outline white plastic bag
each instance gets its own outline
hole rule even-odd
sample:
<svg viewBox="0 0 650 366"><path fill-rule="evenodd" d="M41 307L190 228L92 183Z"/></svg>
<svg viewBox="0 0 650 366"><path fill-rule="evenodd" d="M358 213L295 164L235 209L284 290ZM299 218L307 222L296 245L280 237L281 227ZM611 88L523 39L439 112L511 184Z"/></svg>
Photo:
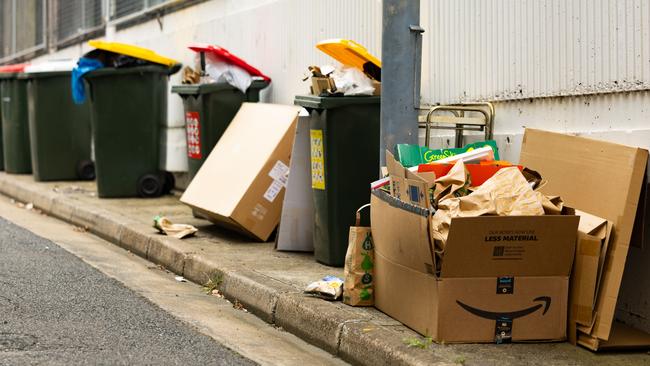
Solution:
<svg viewBox="0 0 650 366"><path fill-rule="evenodd" d="M210 53L205 53L205 70L206 76L202 79L201 83L225 82L240 90L245 93L251 84L252 82L252 76L246 71L238 66L230 64L222 60L217 56ZM197 53L196 58L196 63L200 64L200 54Z"/></svg>
<svg viewBox="0 0 650 366"><path fill-rule="evenodd" d="M361 71L352 67L345 67L345 66L333 72L332 77L334 79L337 90L345 95L373 95L375 89L370 78L369 78Z"/></svg>

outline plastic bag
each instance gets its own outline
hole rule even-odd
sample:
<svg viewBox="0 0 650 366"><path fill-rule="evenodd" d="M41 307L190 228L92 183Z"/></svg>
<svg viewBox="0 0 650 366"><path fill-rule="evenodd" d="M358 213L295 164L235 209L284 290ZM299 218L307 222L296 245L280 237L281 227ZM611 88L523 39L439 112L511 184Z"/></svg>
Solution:
<svg viewBox="0 0 650 366"><path fill-rule="evenodd" d="M76 104L83 104L86 99L85 86L82 78L84 74L97 69L104 67L103 63L96 59L83 57L79 59L76 67L73 68L71 78L72 95L73 99Z"/></svg>
<svg viewBox="0 0 650 366"><path fill-rule="evenodd" d="M345 96L360 95L373 95L375 89L370 78L369 78L361 71L352 67L344 67L335 71L330 75L333 78L338 92L342 92Z"/></svg>
<svg viewBox="0 0 650 366"><path fill-rule="evenodd" d="M240 90L245 94L252 82L252 78L250 74L241 67L228 63L222 60L217 56L211 53L205 53L205 76L201 78L201 83L225 82ZM197 53L195 59L198 66L197 69L200 69L200 54Z"/></svg>

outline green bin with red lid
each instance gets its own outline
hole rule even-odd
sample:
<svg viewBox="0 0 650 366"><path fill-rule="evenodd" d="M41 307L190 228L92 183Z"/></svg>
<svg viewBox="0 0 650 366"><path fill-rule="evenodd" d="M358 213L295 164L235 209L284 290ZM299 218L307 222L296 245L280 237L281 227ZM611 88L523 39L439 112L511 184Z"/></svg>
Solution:
<svg viewBox="0 0 650 366"><path fill-rule="evenodd" d="M26 81L18 78L18 75L23 72L26 64L15 64L0 67L0 86L2 146L4 169L7 173L18 174L30 174L32 170L28 118L27 95Z"/></svg>

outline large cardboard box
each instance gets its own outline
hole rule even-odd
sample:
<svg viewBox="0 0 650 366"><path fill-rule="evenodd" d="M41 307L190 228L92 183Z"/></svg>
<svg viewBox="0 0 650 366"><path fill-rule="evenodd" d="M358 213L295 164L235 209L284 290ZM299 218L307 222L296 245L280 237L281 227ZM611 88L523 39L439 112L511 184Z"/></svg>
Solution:
<svg viewBox="0 0 650 366"><path fill-rule="evenodd" d="M221 138L191 182L181 198L182 202L190 206L215 223L224 227L235 230L262 241L267 240L279 222L281 209L286 186L296 122L300 108L292 106L257 103L244 103Z"/></svg>
<svg viewBox="0 0 650 366"><path fill-rule="evenodd" d="M583 235L579 244L576 268L579 273L573 278L572 297L569 325L569 339L593 350L644 347L650 346L650 334L615 321L624 271L636 275L629 278L627 297L627 312L639 314L647 313L647 291L649 260L646 225L646 169L648 161L648 150L602 141L539 130L527 129L523 138L520 163L539 172L549 182L541 189L545 194L560 194L567 204L611 223L613 227L609 236L605 256L596 253L596 248L602 248L603 242L600 238L607 235L607 228L594 231L590 242ZM604 259L601 274L594 272L600 259ZM597 295L589 302L586 288ZM634 309L632 304L636 304L640 308Z"/></svg>
<svg viewBox="0 0 650 366"><path fill-rule="evenodd" d="M440 342L499 342L565 339L569 276L573 259L579 217L572 215L497 217L493 216L453 218L442 263L436 263L429 223L430 209L402 200L376 189L371 196L371 223L375 249L375 306L420 333ZM388 168L391 178L410 187L429 180L415 175L403 180L400 170L390 166L394 163L387 154ZM416 202L415 196L407 201Z"/></svg>

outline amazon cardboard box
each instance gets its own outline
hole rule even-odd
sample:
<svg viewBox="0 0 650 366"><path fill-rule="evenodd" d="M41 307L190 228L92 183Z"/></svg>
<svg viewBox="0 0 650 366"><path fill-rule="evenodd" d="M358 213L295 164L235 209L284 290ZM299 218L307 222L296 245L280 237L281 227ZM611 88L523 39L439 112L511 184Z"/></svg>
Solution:
<svg viewBox="0 0 650 366"><path fill-rule="evenodd" d="M453 218L442 263L436 263L429 228L430 210L418 203L410 188L400 193L401 199L380 190L373 191L371 198L371 223L375 249L375 307L420 333L440 342L494 342L562 340L566 338L566 325L569 279L574 254L579 217L571 214L547 216L493 216ZM388 166L388 173L399 182L404 181L399 170ZM410 186L418 186L418 180L427 181L424 177L411 177L414 181Z"/></svg>
<svg viewBox="0 0 650 366"><path fill-rule="evenodd" d="M191 182L181 198L182 202L190 206L216 224L239 232L261 241L266 241L278 224L287 181L292 147L299 107L282 105L257 103L244 103L221 138Z"/></svg>
<svg viewBox="0 0 650 366"><path fill-rule="evenodd" d="M572 282L569 327L569 340L593 350L600 350L650 347L649 321L650 315L650 248L648 244L648 207L646 203L648 151L640 148L587 138L531 129L527 129L523 138L520 163L539 172L549 182L540 190L547 195L559 194L569 206L590 214L588 220L581 214L581 230Z"/></svg>

